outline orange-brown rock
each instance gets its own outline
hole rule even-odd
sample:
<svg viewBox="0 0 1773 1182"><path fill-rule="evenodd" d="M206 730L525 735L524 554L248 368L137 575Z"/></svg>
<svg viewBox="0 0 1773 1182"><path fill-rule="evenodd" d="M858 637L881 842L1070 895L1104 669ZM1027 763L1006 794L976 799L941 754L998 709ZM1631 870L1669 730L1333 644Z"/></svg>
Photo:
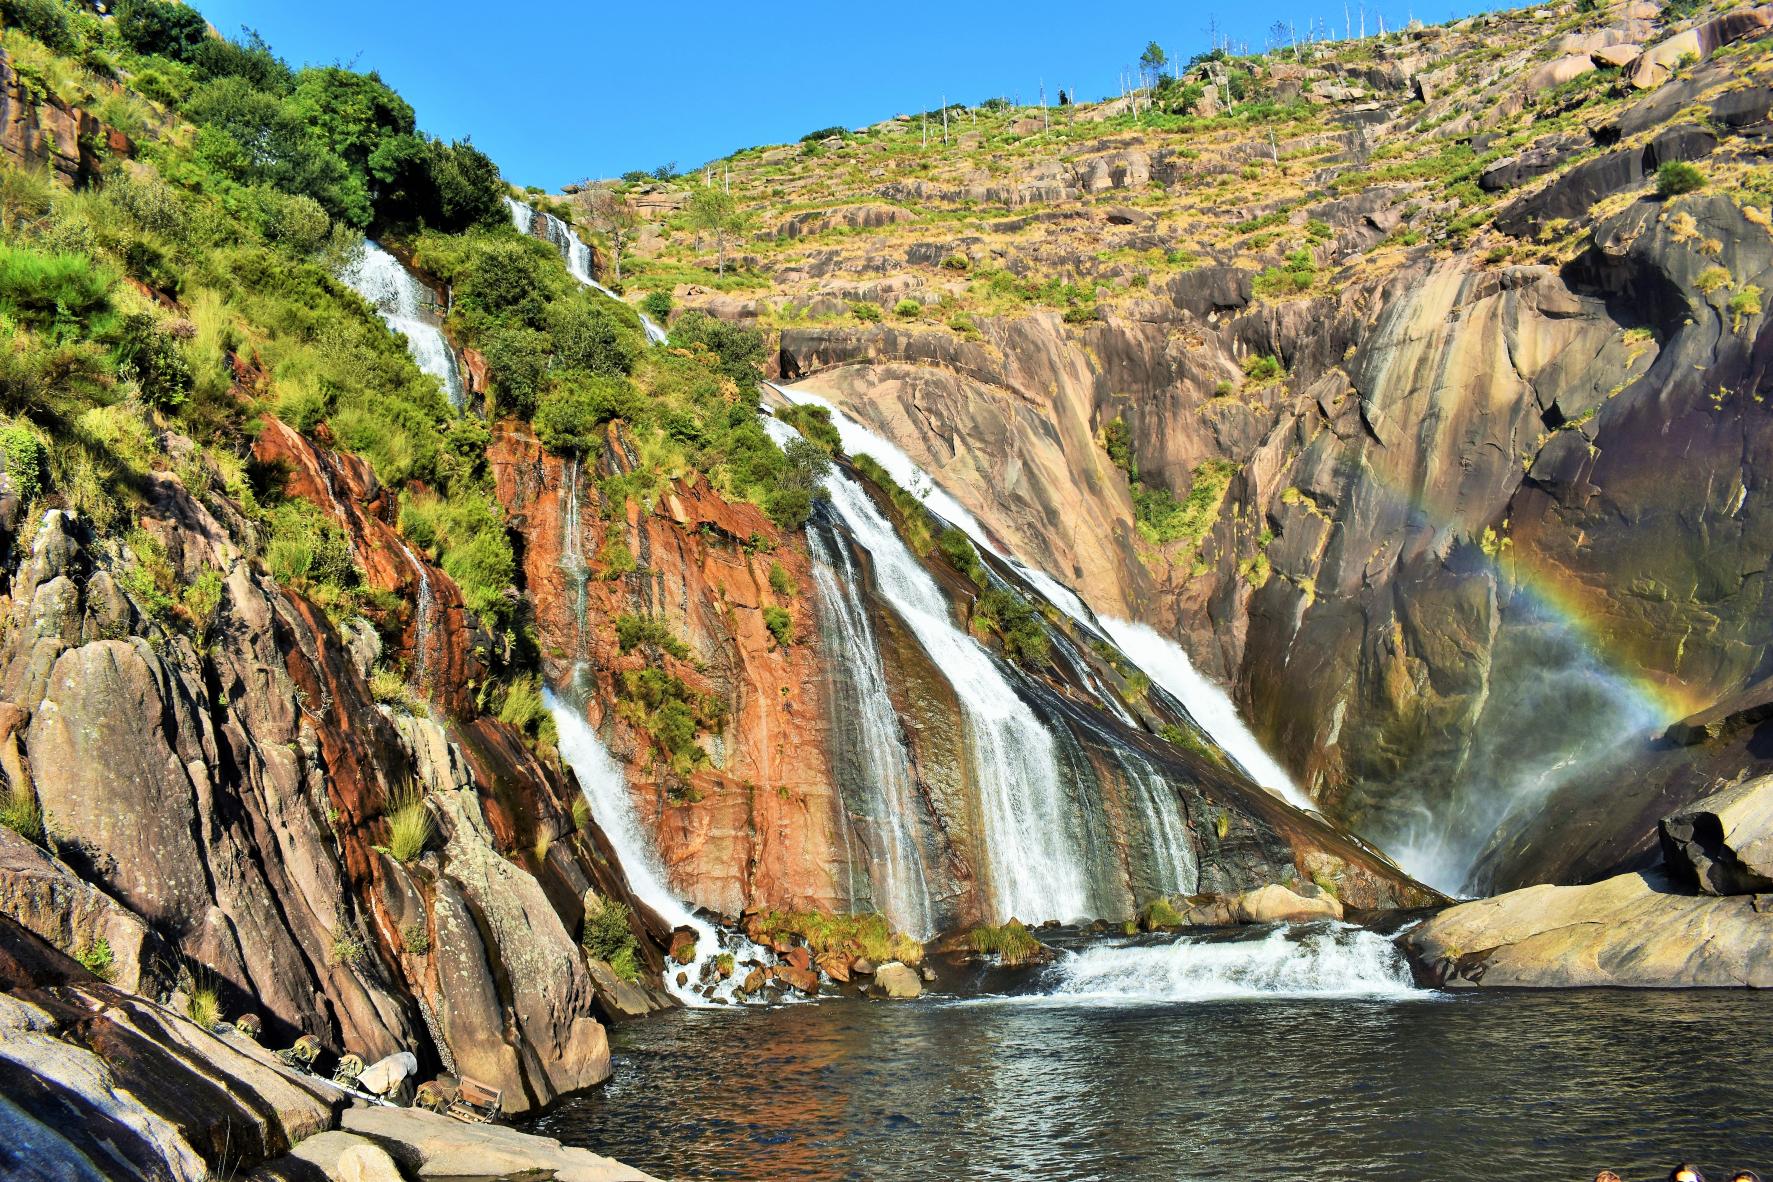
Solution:
<svg viewBox="0 0 1773 1182"><path fill-rule="evenodd" d="M9 56L0 51L0 152L11 166L23 168L48 167L58 182L71 188L86 184L98 175L102 166L100 151L116 156L132 155L135 146L124 133L107 127L86 111L69 106L56 97L39 97L20 77Z"/></svg>
<svg viewBox="0 0 1773 1182"><path fill-rule="evenodd" d="M551 683L563 686L581 663L594 683L590 719L626 770L634 807L655 836L674 890L694 903L731 916L756 908L843 910L849 904L843 818L828 759L822 670L812 642L776 645L762 618L766 604L789 611L797 637L816 637L808 557L752 505L727 502L700 477L671 484L649 512L636 502L612 507L604 502L598 480L635 465L630 443L613 426L599 454L582 461L563 460L513 423L501 423L488 453L500 499L524 536L523 576ZM724 706L724 724L697 737L708 764L680 773L650 735L617 712L622 673L657 664ZM616 617L625 613L658 619L690 650L691 661L637 649L624 654L615 639ZM581 526L576 545L586 563L583 619L579 616L580 584L564 560L572 551L565 529L575 515ZM801 593L784 599L769 587L770 564L779 562ZM611 569L615 554L631 555L635 570Z"/></svg>

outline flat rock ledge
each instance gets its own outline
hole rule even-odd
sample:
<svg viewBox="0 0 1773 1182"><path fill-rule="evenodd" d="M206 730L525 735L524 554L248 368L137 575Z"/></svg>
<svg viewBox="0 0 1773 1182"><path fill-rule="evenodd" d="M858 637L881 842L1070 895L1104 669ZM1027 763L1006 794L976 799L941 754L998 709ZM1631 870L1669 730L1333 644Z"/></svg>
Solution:
<svg viewBox="0 0 1773 1182"><path fill-rule="evenodd" d="M1773 894L1708 895L1687 893L1668 876L1659 872L1625 874L1584 886L1540 885L1451 907L1404 934L1399 941L1427 981L1442 987L1518 987L1773 988Z"/></svg>

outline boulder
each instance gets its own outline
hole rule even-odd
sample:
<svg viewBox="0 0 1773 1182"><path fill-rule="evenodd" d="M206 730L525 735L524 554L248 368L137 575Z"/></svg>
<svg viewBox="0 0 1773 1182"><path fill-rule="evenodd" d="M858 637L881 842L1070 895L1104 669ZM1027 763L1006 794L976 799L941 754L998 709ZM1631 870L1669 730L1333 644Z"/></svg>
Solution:
<svg viewBox="0 0 1773 1182"><path fill-rule="evenodd" d="M1642 52L1642 47L1632 43L1622 43L1597 48L1591 52L1591 58L1598 67L1624 69L1636 61Z"/></svg>
<svg viewBox="0 0 1773 1182"><path fill-rule="evenodd" d="M1523 86L1530 94L1555 87L1594 71L1596 66L1588 53L1573 53L1554 59L1531 72L1524 81Z"/></svg>
<svg viewBox="0 0 1773 1182"><path fill-rule="evenodd" d="M774 979L807 995L816 995L819 988L819 975L809 968L802 968L791 963L782 963L774 967Z"/></svg>
<svg viewBox="0 0 1773 1182"><path fill-rule="evenodd" d="M510 1127L489 1124L471 1125L425 1110L378 1106L353 1108L343 1113L342 1128L381 1147L411 1176L419 1178L499 1178L517 1176L551 1177L557 1182L651 1182L650 1176L585 1149L563 1147L558 1140L529 1134Z"/></svg>
<svg viewBox="0 0 1773 1182"><path fill-rule="evenodd" d="M1323 919L1341 920L1344 909L1335 898L1324 893L1309 898L1278 884L1270 884L1240 893L1231 900L1231 910L1235 923L1247 924L1306 922Z"/></svg>
<svg viewBox="0 0 1773 1182"><path fill-rule="evenodd" d="M116 986L132 992L152 992L143 986L144 969L156 952L165 953L164 946L139 917L127 910L102 891L84 881L58 859L8 829L0 828L0 910L62 951L80 960Z"/></svg>
<svg viewBox="0 0 1773 1182"><path fill-rule="evenodd" d="M1773 776L1755 778L1703 798L1661 822L1659 832L1665 862L1671 876L1707 894L1718 896L1773 892Z"/></svg>
<svg viewBox="0 0 1773 1182"><path fill-rule="evenodd" d="M913 999L921 996L923 985L916 970L899 961L891 961L880 966L875 975L874 986L877 992L891 999Z"/></svg>
<svg viewBox="0 0 1773 1182"><path fill-rule="evenodd" d="M1452 907L1402 936L1401 944L1433 983L1447 987L1773 987L1773 896L1718 896L1681 894L1673 881L1661 874L1633 872L1583 886L1539 885Z"/></svg>
<svg viewBox="0 0 1773 1182"><path fill-rule="evenodd" d="M255 1177L276 1178L301 1176L299 1162L318 1170L330 1182L402 1182L398 1167L388 1153L373 1142L352 1133L334 1130L318 1134L297 1144L286 1158L270 1164Z"/></svg>

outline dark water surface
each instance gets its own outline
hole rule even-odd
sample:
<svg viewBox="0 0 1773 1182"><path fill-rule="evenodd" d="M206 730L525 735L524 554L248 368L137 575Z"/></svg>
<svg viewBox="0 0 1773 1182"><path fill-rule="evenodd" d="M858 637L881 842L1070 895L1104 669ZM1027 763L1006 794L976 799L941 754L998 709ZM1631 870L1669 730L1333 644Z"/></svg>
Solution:
<svg viewBox="0 0 1773 1182"><path fill-rule="evenodd" d="M1631 1182L1662 1177L1683 1156L1698 1161L1715 1181L1737 1167L1773 1168L1773 996L1742 992L1494 992L1385 1000L1269 998L1115 1005L1045 998L879 1003L843 1000L765 1010L680 1011L616 1029L614 1080L538 1119L536 1130L611 1155L664 1178L933 1180L994 1179L1088 1180L1588 1179L1606 1165Z"/></svg>

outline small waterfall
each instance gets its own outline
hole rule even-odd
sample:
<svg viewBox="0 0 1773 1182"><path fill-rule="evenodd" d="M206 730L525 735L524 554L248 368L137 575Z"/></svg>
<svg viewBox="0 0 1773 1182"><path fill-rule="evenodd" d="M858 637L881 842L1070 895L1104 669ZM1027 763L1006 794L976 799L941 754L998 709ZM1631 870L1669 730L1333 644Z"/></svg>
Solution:
<svg viewBox="0 0 1773 1182"><path fill-rule="evenodd" d="M1049 970L1048 988L1035 996L1007 999L1069 1005L1086 1004L1115 1005L1297 997L1428 999L1435 994L1416 988L1405 958L1389 938L1367 930L1339 924L1316 924L1302 927L1280 927L1258 938L1222 939L1180 938L1169 942L1097 945L1065 956Z"/></svg>
<svg viewBox="0 0 1773 1182"><path fill-rule="evenodd" d="M419 592L415 608L414 633L414 655L417 667L417 682L421 689L431 689L430 652L434 626L435 602L427 565L419 559L405 542L401 540L400 547L403 555L418 577Z"/></svg>
<svg viewBox="0 0 1773 1182"><path fill-rule="evenodd" d="M729 978L720 979L713 971L713 960L724 952L732 955L737 966L772 963L774 956L736 933L724 932L694 914L671 890L651 836L636 812L621 768L579 711L545 688L542 700L556 723L561 759L573 770L595 821L610 842L633 895L674 928L689 928L696 936L696 956L687 966L666 965L665 986L685 1005L694 1008L733 1002L746 970L738 966ZM676 984L678 972L685 974L687 984Z"/></svg>
<svg viewBox="0 0 1773 1182"><path fill-rule="evenodd" d="M886 690L886 674L867 613L858 594L859 574L842 544L828 544L818 529L808 531L822 632L837 650L827 654L826 663L845 684L845 754L857 766L845 779L865 800L864 822L873 891L877 904L892 926L922 941L932 938L938 930L915 825L922 811L901 723Z"/></svg>
<svg viewBox="0 0 1773 1182"><path fill-rule="evenodd" d="M591 250L569 226L555 215L543 211L539 212L528 205L507 195L506 201L516 227L523 234L542 237L556 247L574 279L612 299L623 302L617 294L597 281L591 270ZM655 345L664 343L668 334L645 313L637 310L647 342ZM542 227L540 236L535 229L539 219Z"/></svg>
<svg viewBox="0 0 1773 1182"><path fill-rule="evenodd" d="M585 623L588 604L589 569L583 549L581 517L582 491L582 465L577 456L567 461L565 478L561 488L562 543L560 565L574 585L578 636L578 651L582 657L585 647Z"/></svg>
<svg viewBox="0 0 1773 1182"><path fill-rule="evenodd" d="M1104 616L1099 620L1114 642L1160 686L1183 705L1219 747L1235 761L1252 780L1298 808L1309 811L1316 807L1293 783L1289 775L1263 748L1241 719L1228 693L1197 672L1182 647L1144 624Z"/></svg>
<svg viewBox="0 0 1773 1182"><path fill-rule="evenodd" d="M1130 757L1124 760L1135 802L1147 832L1153 836L1149 851L1159 880L1154 885L1158 893L1166 897L1195 894L1199 888L1199 869L1174 790L1145 760Z"/></svg>
<svg viewBox="0 0 1773 1182"><path fill-rule="evenodd" d="M459 410L463 403L463 388L455 354L436 321L431 294L392 255L368 239L341 276L342 281L373 305L390 328L406 337L410 354L421 370L439 380L452 406Z"/></svg>
<svg viewBox="0 0 1773 1182"><path fill-rule="evenodd" d="M993 907L998 919L1069 920L1091 917L1093 907L1087 871L1078 854L1083 824L1060 782L1054 739L1012 687L987 650L955 626L941 590L857 483L834 470L825 483L832 505L855 541L872 555L877 587L957 692L966 718L979 800ZM766 426L780 443L797 436L789 425L767 418Z"/></svg>

